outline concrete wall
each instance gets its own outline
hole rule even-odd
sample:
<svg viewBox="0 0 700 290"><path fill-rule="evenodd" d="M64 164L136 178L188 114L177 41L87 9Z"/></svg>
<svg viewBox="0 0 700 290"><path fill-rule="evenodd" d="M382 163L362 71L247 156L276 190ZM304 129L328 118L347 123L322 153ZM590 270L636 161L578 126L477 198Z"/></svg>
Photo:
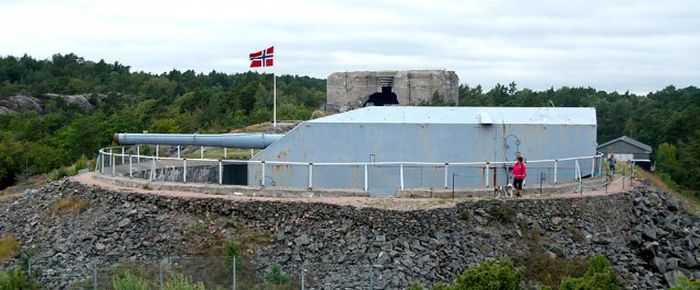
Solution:
<svg viewBox="0 0 700 290"><path fill-rule="evenodd" d="M326 110L334 112L342 112L361 107L370 94L381 91L382 84L379 79L393 79L392 89L397 95L400 105L416 105L422 100L428 100L436 91L449 101L456 103L458 99L459 78L454 71L438 70L410 70L406 71L374 71L336 72L327 77L327 101Z"/></svg>
<svg viewBox="0 0 700 290"><path fill-rule="evenodd" d="M517 124L485 125L459 124L417 124L303 123L281 139L255 156L253 160L308 162L395 162L399 161L430 162L474 162L487 160L496 161L514 161L517 150L529 160L595 155L596 150L596 125L527 125ZM364 166L315 166L313 173L313 187L364 189ZM265 178L267 185L305 187L308 183L308 165L277 165L267 164ZM399 165L368 166L369 191L375 195L393 194L400 187ZM404 168L405 187L444 188L444 166L409 166ZM485 166L449 166L448 185L452 185L453 178L456 187L485 187ZM553 163L543 164L528 164L529 173L525 184L538 184L541 173L546 184L553 182ZM566 161L558 164L558 181L573 180L575 161ZM495 170L491 168L489 184L493 184L493 174L496 174L496 184L506 184L507 169L500 166ZM249 165L249 185L260 184L261 170L258 164ZM584 176L591 172L591 159L578 163Z"/></svg>

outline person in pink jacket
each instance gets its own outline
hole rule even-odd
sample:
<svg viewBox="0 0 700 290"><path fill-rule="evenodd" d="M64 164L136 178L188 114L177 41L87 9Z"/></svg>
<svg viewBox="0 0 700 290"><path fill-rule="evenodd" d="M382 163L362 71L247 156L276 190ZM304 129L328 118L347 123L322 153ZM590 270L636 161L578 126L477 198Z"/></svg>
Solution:
<svg viewBox="0 0 700 290"><path fill-rule="evenodd" d="M521 156L518 156L517 159L516 163L514 164L512 172L513 176L513 186L517 189L517 193L516 196L521 196L522 186L523 186L523 182L526 176L526 167Z"/></svg>

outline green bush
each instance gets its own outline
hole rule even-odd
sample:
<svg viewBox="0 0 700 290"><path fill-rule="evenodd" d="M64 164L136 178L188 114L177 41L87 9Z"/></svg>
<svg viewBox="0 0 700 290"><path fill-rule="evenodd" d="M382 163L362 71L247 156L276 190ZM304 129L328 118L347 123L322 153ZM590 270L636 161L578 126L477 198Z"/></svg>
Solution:
<svg viewBox="0 0 700 290"><path fill-rule="evenodd" d="M149 281L143 278L132 275L130 272L127 272L122 275L115 275L112 281L112 285L115 290L149 290Z"/></svg>
<svg viewBox="0 0 700 290"><path fill-rule="evenodd" d="M589 260L587 272L582 278L572 278L568 277L563 280L560 286L559 290L605 290L622 289L623 286L622 281L612 268L605 256L599 254L594 256Z"/></svg>
<svg viewBox="0 0 700 290"><path fill-rule="evenodd" d="M191 277L185 275L179 274L174 274L173 276L164 282L163 289L166 290L206 290L205 285L201 282L193 282Z"/></svg>
<svg viewBox="0 0 700 290"><path fill-rule="evenodd" d="M424 289L422 285L419 283L415 283L411 285L407 290L422 290Z"/></svg>
<svg viewBox="0 0 700 290"><path fill-rule="evenodd" d="M6 272L0 272L0 290L28 289L33 289L36 287L30 287L31 283L29 278L24 271L17 267L11 269Z"/></svg>
<svg viewBox="0 0 700 290"><path fill-rule="evenodd" d="M468 210L464 210L460 215L460 219L466 222L467 221L469 221L470 217L470 212Z"/></svg>
<svg viewBox="0 0 700 290"><path fill-rule="evenodd" d="M491 216L493 220L503 224L509 224L515 221L516 210L508 204L501 204L501 205L494 207L489 208L487 211Z"/></svg>
<svg viewBox="0 0 700 290"><path fill-rule="evenodd" d="M682 275L681 276L677 278L675 282L669 290L700 290L700 281L698 280L691 280L686 277L687 276Z"/></svg>
<svg viewBox="0 0 700 290"><path fill-rule="evenodd" d="M485 289L494 290L519 289L519 285L522 279L522 275L520 270L516 268L511 260L499 260L495 261L486 261L480 263L474 267L470 268L460 275L456 277L453 285L436 285L432 290L476 290Z"/></svg>
<svg viewBox="0 0 700 290"><path fill-rule="evenodd" d="M271 267L271 268L266 277L266 281L272 284L277 285L283 285L289 282L289 278L283 273L280 266L276 264Z"/></svg>

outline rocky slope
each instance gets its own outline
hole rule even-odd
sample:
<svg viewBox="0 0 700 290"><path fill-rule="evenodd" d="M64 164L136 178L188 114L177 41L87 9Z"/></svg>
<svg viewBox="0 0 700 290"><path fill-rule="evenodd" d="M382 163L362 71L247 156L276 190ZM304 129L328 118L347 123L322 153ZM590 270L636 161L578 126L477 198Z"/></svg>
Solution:
<svg viewBox="0 0 700 290"><path fill-rule="evenodd" d="M308 270L307 285L315 289L367 289L370 284L377 289L401 289L417 282L426 285L451 281L455 275L485 259L512 256L518 264L526 264L532 253L542 253L551 258L585 258L597 253L605 253L630 289L662 289L679 274L700 279L700 220L685 213L677 201L664 192L645 187L612 196L569 199L463 202L452 208L412 211L397 211L313 203L267 202L258 201L240 202L213 199L193 200L124 192L110 192L63 180L29 192L19 198L0 205L0 233L14 233L23 244L23 249L32 252L48 288L63 288L90 275L89 262L96 261L102 264L116 263L121 257L140 262L154 261L166 255L215 254L223 240L239 238L246 233L258 233L260 248L251 255L258 272L264 272L271 264L279 264L287 273L297 273L303 262ZM60 215L56 210L56 202L63 197L89 201L89 206L82 212ZM14 260L6 263L6 267L18 262Z"/></svg>

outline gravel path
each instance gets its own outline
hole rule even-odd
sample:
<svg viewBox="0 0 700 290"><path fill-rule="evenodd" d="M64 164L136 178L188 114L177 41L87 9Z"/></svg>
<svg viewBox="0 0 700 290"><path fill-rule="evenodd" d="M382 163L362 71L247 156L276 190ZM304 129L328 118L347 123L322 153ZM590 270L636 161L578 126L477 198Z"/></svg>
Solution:
<svg viewBox="0 0 700 290"><path fill-rule="evenodd" d="M194 192L151 189L150 190L134 187L119 186L93 177L97 173L92 172L70 177L71 180L90 186L96 186L113 191L134 192L167 196L190 198L215 198L245 202L250 201L306 202L316 202L334 204L343 206L370 207L403 211L451 207L460 202L484 199L492 199L492 197L448 198L403 198L385 197L381 198L375 197L309 197L289 198L259 197L211 194ZM592 196L603 196L626 191L623 189L622 179L618 177L608 188L607 193L605 189L586 191L582 193L570 193L546 195L532 194L525 194L517 199L543 199L576 198ZM630 189L629 180L627 180L624 189Z"/></svg>

